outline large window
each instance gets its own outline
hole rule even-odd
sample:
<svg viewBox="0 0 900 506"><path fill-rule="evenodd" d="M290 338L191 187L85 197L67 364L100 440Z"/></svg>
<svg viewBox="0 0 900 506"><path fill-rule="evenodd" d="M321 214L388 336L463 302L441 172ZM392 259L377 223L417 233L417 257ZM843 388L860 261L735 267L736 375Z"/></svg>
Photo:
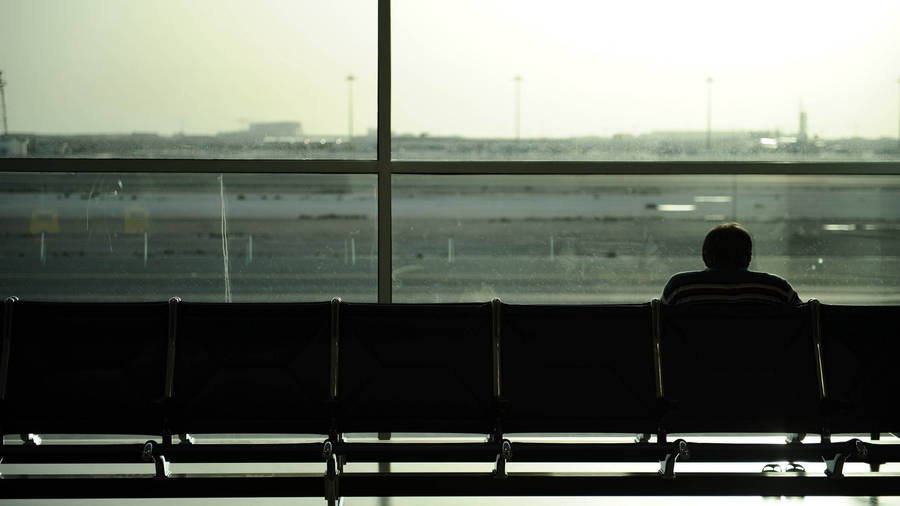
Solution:
<svg viewBox="0 0 900 506"><path fill-rule="evenodd" d="M752 269L777 273L790 280L803 299L816 298L831 303L897 304L900 277L900 177L715 176L405 176L396 177L393 190L394 300L413 302L455 302L499 297L508 302L594 303L643 302L659 296L669 276L678 271L703 269L700 248L705 232L718 222L739 220L755 238Z"/></svg>
<svg viewBox="0 0 900 506"><path fill-rule="evenodd" d="M375 224L375 177L370 175L274 174L263 178L250 174L168 174L122 173L24 174L1 173L0 178L0 218L3 240L0 249L0 292L4 296L48 300L163 300L174 295L196 301L287 301L326 300L336 296L359 301L374 301L377 295Z"/></svg>
<svg viewBox="0 0 900 506"><path fill-rule="evenodd" d="M374 159L375 153L377 58L376 3L370 0L156 0L149 2L109 0L31 0L0 3L0 68L6 82L9 139L28 145L0 146L0 151L43 157L224 158L315 158Z"/></svg>
<svg viewBox="0 0 900 506"><path fill-rule="evenodd" d="M751 10L705 3L638 2L614 7L604 4L464 1L443 5L402 0L121 2L97 0L63 3L40 0L0 5L0 47L11 48L0 61L9 126L0 144L0 296L62 300L157 300L175 295L195 300L322 300L337 296L356 301L450 302L500 297L511 302L635 302L656 297L671 273L702 267L698 251L704 233L717 222L736 220L748 226L756 241L753 268L782 275L794 284L803 299L815 297L827 303L894 304L900 279L900 153L896 72L900 59L892 28L900 24L900 7L889 2L862 1L850 12L807 2L759 3Z"/></svg>
<svg viewBox="0 0 900 506"><path fill-rule="evenodd" d="M394 0L393 55L394 129L393 157L405 159L511 160L897 160L897 81L900 57L895 31L900 24L900 3L880 0L865 0L847 4L804 0L739 2L638 0L623 2L488 0L433 2Z"/></svg>
<svg viewBox="0 0 900 506"><path fill-rule="evenodd" d="M752 268L782 275L793 283L803 299L816 298L829 303L897 304L900 276L900 176L577 175L402 175L393 176L391 298L404 302L459 302L499 297L510 302L590 303L637 302L657 298L671 273L702 268L699 249L705 231L718 222L737 220L751 230L755 240ZM363 174L176 174L110 173L38 174L0 173L0 213L4 240L0 253L0 293L28 298L64 300L158 300L177 295L189 300L322 300L337 296L356 301L377 300L376 176Z"/></svg>

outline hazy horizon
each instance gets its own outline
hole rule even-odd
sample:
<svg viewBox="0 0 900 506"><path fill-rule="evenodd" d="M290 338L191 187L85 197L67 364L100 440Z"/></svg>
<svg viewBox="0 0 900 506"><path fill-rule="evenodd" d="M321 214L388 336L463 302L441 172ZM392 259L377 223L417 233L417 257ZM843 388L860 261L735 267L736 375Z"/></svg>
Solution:
<svg viewBox="0 0 900 506"><path fill-rule="evenodd" d="M799 111L807 111L809 137L898 137L900 51L895 28L900 25L900 3L887 0L861 0L850 9L836 2L758 0L750 7L695 0L678 3L642 1L611 5L559 0L549 10L544 2L503 0L442 2L393 1L392 10L392 130L398 135L461 136L471 138L514 138L516 77L521 75L520 124L522 138L566 138L706 130L708 77L712 77L712 131L797 131ZM101 0L67 1L0 2L0 70L5 81L10 132L63 135L144 133L202 135L242 130L251 122L297 121L308 135L346 135L348 131L348 75L353 75L353 134L358 137L376 126L377 78L377 3L373 0L308 1L166 0L144 3Z"/></svg>

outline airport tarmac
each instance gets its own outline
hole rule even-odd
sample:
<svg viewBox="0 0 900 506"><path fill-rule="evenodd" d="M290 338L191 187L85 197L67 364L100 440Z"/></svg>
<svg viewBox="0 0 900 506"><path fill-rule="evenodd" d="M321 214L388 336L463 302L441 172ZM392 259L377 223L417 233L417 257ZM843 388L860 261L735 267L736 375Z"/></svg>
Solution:
<svg viewBox="0 0 900 506"><path fill-rule="evenodd" d="M803 299L815 297L827 303L894 304L900 296L900 179L891 177L729 176L446 176L394 175L392 213L394 301L452 302L500 297L509 302L589 303L642 302L658 295L671 273L699 268L703 234L716 223L737 219L753 233L755 242L754 269L777 273L792 282ZM39 299L78 300L160 300L175 295L194 300L250 300L324 300L338 295L346 300L375 301L377 292L375 177L367 175L241 175L125 174L48 174L45 181L16 174L0 176L0 295Z"/></svg>

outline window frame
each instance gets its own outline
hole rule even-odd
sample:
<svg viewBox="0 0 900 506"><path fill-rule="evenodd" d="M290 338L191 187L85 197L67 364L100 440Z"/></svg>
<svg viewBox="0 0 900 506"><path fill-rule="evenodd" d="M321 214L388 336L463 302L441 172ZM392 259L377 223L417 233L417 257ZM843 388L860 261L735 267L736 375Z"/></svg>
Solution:
<svg viewBox="0 0 900 506"><path fill-rule="evenodd" d="M369 174L377 175L377 299L379 303L390 303L392 299L392 242L391 176L396 174L447 175L765 175L900 175L900 162L753 162L731 161L614 161L427 161L393 160L391 146L391 0L378 0L377 31L377 152L375 160L193 159L101 159L79 158L11 158L2 160L1 172L77 172L100 173L120 172L177 173L268 173L308 174L315 173Z"/></svg>

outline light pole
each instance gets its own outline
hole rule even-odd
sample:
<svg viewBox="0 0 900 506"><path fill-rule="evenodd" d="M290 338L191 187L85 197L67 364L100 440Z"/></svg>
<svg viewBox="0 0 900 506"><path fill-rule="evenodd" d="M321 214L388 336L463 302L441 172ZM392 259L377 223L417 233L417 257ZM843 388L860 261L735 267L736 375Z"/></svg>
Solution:
<svg viewBox="0 0 900 506"><path fill-rule="evenodd" d="M4 136L8 135L7 116L5 97L5 93L4 89L6 84L2 77L2 71L0 71L0 107L2 107L3 134Z"/></svg>
<svg viewBox="0 0 900 506"><path fill-rule="evenodd" d="M898 149L900 149L900 102L898 102ZM900 78L898 78L897 83L900 84ZM4 115L4 123L5 121L5 113ZM1 90L3 88L1 87L0 87Z"/></svg>
<svg viewBox="0 0 900 506"><path fill-rule="evenodd" d="M709 76L706 80L707 86L707 121L706 144L706 149L711 151L711 117L712 95L712 90L713 78Z"/></svg>
<svg viewBox="0 0 900 506"><path fill-rule="evenodd" d="M347 141L349 144L352 140L353 134L353 84L356 78L351 74L346 77L346 81L348 82L348 137Z"/></svg>
<svg viewBox="0 0 900 506"><path fill-rule="evenodd" d="M520 75L516 75L513 79L515 86L515 109L514 113L515 129L515 137L517 140L520 139L520 117L521 85L522 78Z"/></svg>

